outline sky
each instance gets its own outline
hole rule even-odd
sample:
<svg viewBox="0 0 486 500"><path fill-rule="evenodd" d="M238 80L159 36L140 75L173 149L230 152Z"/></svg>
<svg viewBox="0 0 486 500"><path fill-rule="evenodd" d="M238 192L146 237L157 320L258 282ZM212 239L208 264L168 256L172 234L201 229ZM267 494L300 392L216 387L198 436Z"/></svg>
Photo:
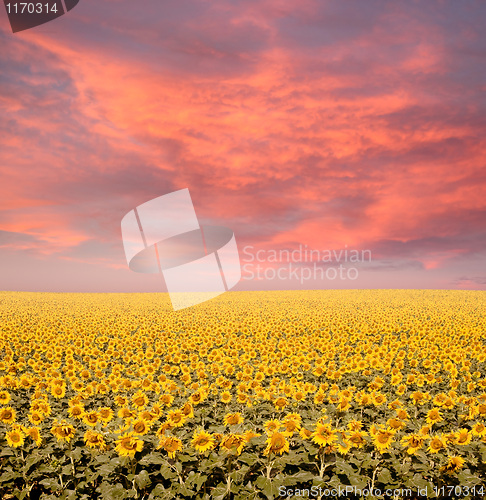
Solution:
<svg viewBox="0 0 486 500"><path fill-rule="evenodd" d="M267 289L385 288L486 289L486 3L478 0L448 1L303 0L183 1L82 0L70 13L42 26L12 34L5 11L0 14L0 290L76 292L165 292L162 276L130 272L124 254L120 225L123 216L145 201L188 187L200 222L233 229L243 265L243 278L234 290ZM340 277L318 274L307 280L291 275L278 280L270 270L289 269L290 262L271 262L271 254L305 249L337 256L346 249L372 256L359 262L299 260L290 264L298 268L345 268ZM256 260L267 274L256 278Z"/></svg>

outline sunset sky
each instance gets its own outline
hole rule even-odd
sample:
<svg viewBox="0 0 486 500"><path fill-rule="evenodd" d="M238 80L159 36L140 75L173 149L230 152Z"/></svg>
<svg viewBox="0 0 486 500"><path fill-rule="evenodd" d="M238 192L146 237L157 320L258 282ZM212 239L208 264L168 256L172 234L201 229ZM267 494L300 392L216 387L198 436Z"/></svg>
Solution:
<svg viewBox="0 0 486 500"><path fill-rule="evenodd" d="M165 291L161 276L132 273L126 265L120 229L122 216L145 201L182 188L189 188L200 222L232 228L239 248L262 250L298 249L302 245L316 250L369 249L372 262L360 263L358 280L313 280L303 284L290 280L242 280L235 289L338 288L433 288L486 290L486 1L264 0L233 1L83 0L68 14L37 28L12 34L4 7L0 7L0 290L53 291Z"/></svg>

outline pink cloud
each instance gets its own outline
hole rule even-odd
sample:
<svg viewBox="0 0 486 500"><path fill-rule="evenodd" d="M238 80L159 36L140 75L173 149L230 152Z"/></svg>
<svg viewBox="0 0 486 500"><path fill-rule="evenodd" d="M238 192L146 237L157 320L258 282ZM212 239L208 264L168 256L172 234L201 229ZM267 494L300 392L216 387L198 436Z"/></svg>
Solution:
<svg viewBox="0 0 486 500"><path fill-rule="evenodd" d="M9 240L8 248L81 263L93 260L115 267L123 266L123 254L110 254L119 239L119 221L128 210L152 197L188 186L202 219L232 226L241 242L281 248L304 244L317 248L340 248L344 244L375 249L376 258L393 260L403 266L416 261L423 271L442 270L446 284L465 271L457 261L484 251L485 130L484 85L476 65L485 46L480 34L485 11L458 14L451 3L438 19L436 8L428 5L419 17L416 6L371 2L366 14L357 2L352 10L338 2L305 1L298 9L280 1L192 4L192 8L180 6L148 3L145 11L126 1L80 6L67 16L52 23L52 30L40 29L13 36L3 26L0 36L7 49L0 56L4 72L0 101L2 144L0 151L1 192L0 203L0 230L26 236ZM102 243L94 258L92 241Z"/></svg>

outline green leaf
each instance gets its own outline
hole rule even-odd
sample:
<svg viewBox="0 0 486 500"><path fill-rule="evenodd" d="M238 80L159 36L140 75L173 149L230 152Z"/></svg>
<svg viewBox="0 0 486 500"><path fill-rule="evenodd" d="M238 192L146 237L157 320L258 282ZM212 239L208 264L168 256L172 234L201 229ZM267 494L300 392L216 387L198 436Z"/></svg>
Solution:
<svg viewBox="0 0 486 500"><path fill-rule="evenodd" d="M310 472L304 471L293 475L291 477L295 479L299 482L304 482L313 480L315 477L315 475Z"/></svg>
<svg viewBox="0 0 486 500"><path fill-rule="evenodd" d="M246 453L242 453L239 457L238 460L251 466L252 465L256 462L257 462L258 458L257 458L256 454L252 454L248 453L244 452Z"/></svg>
<svg viewBox="0 0 486 500"><path fill-rule="evenodd" d="M186 485L189 487L196 486L196 491L199 491L206 480L208 476L198 473L191 471L188 476L186 480Z"/></svg>
<svg viewBox="0 0 486 500"><path fill-rule="evenodd" d="M166 490L163 486L162 484L157 484L153 490L152 491L149 497L149 500L155 500L155 499L159 500L164 499L168 500L173 498L173 492L170 491L172 490Z"/></svg>
<svg viewBox="0 0 486 500"><path fill-rule="evenodd" d="M61 500L74 500L77 498L75 490L65 490L61 496Z"/></svg>
<svg viewBox="0 0 486 500"><path fill-rule="evenodd" d="M265 477L260 476L256 481L256 485L260 488L262 492L266 497L266 498L270 500L274 499L278 492L277 487L272 480Z"/></svg>
<svg viewBox="0 0 486 500"><path fill-rule="evenodd" d="M41 479L40 484L41 484L48 489L49 489L53 492L55 492L59 490L60 489L60 485L56 478L47 478L42 480Z"/></svg>
<svg viewBox="0 0 486 500"><path fill-rule="evenodd" d="M82 455L82 449L81 447L77 447L73 449L68 455L69 456L75 460L77 461L81 459Z"/></svg>
<svg viewBox="0 0 486 500"><path fill-rule="evenodd" d="M356 472L353 466L348 463L343 461L342 459L338 459L337 461L336 459L336 472L339 473L343 473L347 476L353 475Z"/></svg>
<svg viewBox="0 0 486 500"><path fill-rule="evenodd" d="M462 471L457 476L460 482L461 486L473 487L473 486L481 484L481 479L471 474L470 471Z"/></svg>
<svg viewBox="0 0 486 500"><path fill-rule="evenodd" d="M153 452L143 457L139 462L139 464L143 466L146 465L152 465L150 464L158 465L165 464L166 460L161 453Z"/></svg>
<svg viewBox="0 0 486 500"><path fill-rule="evenodd" d="M109 476L113 473L117 466L113 464L109 463L108 463L101 465L98 469L99 475L103 477L103 478L107 478Z"/></svg>
<svg viewBox="0 0 486 500"><path fill-rule="evenodd" d="M227 486L223 484L220 483L220 484L211 490L211 497L215 500L222 500L227 496L228 492Z"/></svg>
<svg viewBox="0 0 486 500"><path fill-rule="evenodd" d="M11 481L20 475L16 472L10 471L6 471L8 472L4 472L0 477L0 483L10 482Z"/></svg>
<svg viewBox="0 0 486 500"><path fill-rule="evenodd" d="M384 468L378 472L377 476L377 480L386 485L387 485L393 481L391 474L389 469L385 468Z"/></svg>
<svg viewBox="0 0 486 500"><path fill-rule="evenodd" d="M359 489L363 489L367 486L368 482L368 478L363 476L356 473L354 473L347 476L349 481L352 486L354 486Z"/></svg>
<svg viewBox="0 0 486 500"><path fill-rule="evenodd" d="M182 495L192 497L190 498L194 498L194 496L195 492L188 488L186 484L184 483L180 484L179 484L177 489Z"/></svg>
<svg viewBox="0 0 486 500"><path fill-rule="evenodd" d="M128 496L126 491L122 484L118 483L115 485L106 481L104 481L97 489L101 494L103 500L118 500L126 498Z"/></svg>
<svg viewBox="0 0 486 500"><path fill-rule="evenodd" d="M34 452L26 459L25 464L24 471L26 472L34 465L42 461L44 457L38 453Z"/></svg>
<svg viewBox="0 0 486 500"><path fill-rule="evenodd" d="M139 488L144 489L149 485L151 484L151 480L150 480L148 472L146 470L142 470L139 474L134 477L134 479Z"/></svg>
<svg viewBox="0 0 486 500"><path fill-rule="evenodd" d="M166 465L162 465L160 469L160 472L164 479L173 479L178 476L177 475L175 472Z"/></svg>
<svg viewBox="0 0 486 500"><path fill-rule="evenodd" d="M29 493L29 487L28 489L27 487L20 491L17 489L14 490L15 499L22 500L27 497L27 496Z"/></svg>

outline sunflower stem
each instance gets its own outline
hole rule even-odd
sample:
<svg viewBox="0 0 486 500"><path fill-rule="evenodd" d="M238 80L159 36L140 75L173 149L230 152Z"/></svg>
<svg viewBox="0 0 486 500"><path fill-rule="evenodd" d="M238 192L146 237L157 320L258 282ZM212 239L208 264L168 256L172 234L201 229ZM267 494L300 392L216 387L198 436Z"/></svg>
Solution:
<svg viewBox="0 0 486 500"><path fill-rule="evenodd" d="M75 478L76 475L74 461L72 455L72 441L70 441L69 444L69 455L72 467L73 474L73 478Z"/></svg>
<svg viewBox="0 0 486 500"><path fill-rule="evenodd" d="M273 467L274 462L273 460L270 464L271 454L272 453L269 453L268 458L268 462L266 468L267 473L266 474L266 478L269 479L270 479L270 475Z"/></svg>
<svg viewBox="0 0 486 500"><path fill-rule="evenodd" d="M327 466L328 465L324 463L325 461L324 452L323 454L321 450L320 457L320 467L319 476L322 480L324 472Z"/></svg>
<svg viewBox="0 0 486 500"><path fill-rule="evenodd" d="M375 481L375 477L378 470L378 467L380 462L379 461L375 468L373 472L371 484L370 491L371 495L373 495Z"/></svg>

